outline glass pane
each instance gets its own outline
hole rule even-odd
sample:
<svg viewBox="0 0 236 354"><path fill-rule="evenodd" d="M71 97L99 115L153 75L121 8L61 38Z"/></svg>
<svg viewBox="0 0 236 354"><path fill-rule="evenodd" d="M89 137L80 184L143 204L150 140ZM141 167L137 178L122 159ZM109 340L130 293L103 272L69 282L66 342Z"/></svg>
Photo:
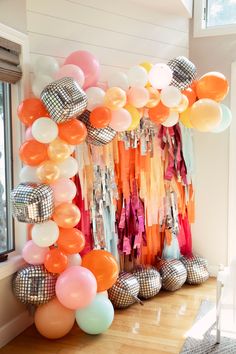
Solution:
<svg viewBox="0 0 236 354"><path fill-rule="evenodd" d="M12 154L11 141L12 143L11 134L11 122L10 99L10 85L0 82L0 254L2 254L13 250L13 224L10 207L10 193L12 186Z"/></svg>
<svg viewBox="0 0 236 354"><path fill-rule="evenodd" d="M236 0L207 0L207 14L206 25L207 27L218 26L229 25L236 24Z"/></svg>

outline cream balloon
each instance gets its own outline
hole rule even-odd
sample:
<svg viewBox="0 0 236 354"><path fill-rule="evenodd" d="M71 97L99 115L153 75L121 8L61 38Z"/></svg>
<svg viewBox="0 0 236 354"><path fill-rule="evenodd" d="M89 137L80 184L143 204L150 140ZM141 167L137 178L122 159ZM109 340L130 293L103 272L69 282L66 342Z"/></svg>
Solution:
<svg viewBox="0 0 236 354"><path fill-rule="evenodd" d="M173 73L171 69L168 65L163 63L159 63L154 65L149 72L148 76L149 80L149 81L154 88L158 89L162 89L170 84L172 80L173 74Z"/></svg>
<svg viewBox="0 0 236 354"><path fill-rule="evenodd" d="M32 134L34 138L35 139L41 143L47 144L51 142L57 138L58 134L58 127L56 123L51 119L49 118L43 117L38 119L33 123L32 128Z"/></svg>
<svg viewBox="0 0 236 354"><path fill-rule="evenodd" d="M127 91L129 87L128 79L127 74L126 74L123 72L113 72L108 78L108 86L111 87L118 87L124 90L125 91Z"/></svg>
<svg viewBox="0 0 236 354"><path fill-rule="evenodd" d="M74 255L70 255L66 256L68 257L68 267L75 266L80 266L82 263L82 259L80 255L81 254L72 254Z"/></svg>
<svg viewBox="0 0 236 354"><path fill-rule="evenodd" d="M36 75L33 80L32 85L32 90L34 95L39 98L44 88L54 80L49 76L41 74L40 75Z"/></svg>
<svg viewBox="0 0 236 354"><path fill-rule="evenodd" d="M199 99L199 100L195 102L192 106L190 110L190 122L194 128L200 131L204 132L208 132L214 130L220 123L222 119L222 110L220 104L215 101L211 99Z"/></svg>
<svg viewBox="0 0 236 354"><path fill-rule="evenodd" d="M40 247L48 247L53 245L57 240L59 236L59 228L55 222L51 220L48 221L40 224L34 224L33 229L32 227L31 233L32 239L35 244Z"/></svg>
<svg viewBox="0 0 236 354"><path fill-rule="evenodd" d="M168 86L164 88L163 88L161 92L160 97L161 101L165 106L170 108L175 107L179 105L182 99L182 95L180 90L177 88L173 86Z"/></svg>
<svg viewBox="0 0 236 354"><path fill-rule="evenodd" d="M72 157L71 156L69 157L63 161L59 163L58 162L58 166L60 171L60 178L71 178L75 176L77 174L78 170L78 164L76 160Z"/></svg>
<svg viewBox="0 0 236 354"><path fill-rule="evenodd" d="M54 75L59 69L59 65L56 59L52 57L40 56L38 57L37 57L33 64L33 70L36 75L42 74L45 75L52 77L54 77Z"/></svg>
<svg viewBox="0 0 236 354"><path fill-rule="evenodd" d="M162 123L161 124L166 127L171 127L178 123L179 119L179 113L173 110L171 110L169 115L167 119Z"/></svg>
<svg viewBox="0 0 236 354"><path fill-rule="evenodd" d="M91 111L96 107L102 105L103 105L104 98L105 94L104 90L98 87L89 87L85 92L87 96L88 100L88 104L87 108L90 112Z"/></svg>
<svg viewBox="0 0 236 354"><path fill-rule="evenodd" d="M142 67L138 65L130 68L128 72L128 82L130 87L145 87L148 81L148 75L146 70Z"/></svg>
<svg viewBox="0 0 236 354"><path fill-rule="evenodd" d="M36 173L37 169L37 167L25 166L20 170L20 172L19 177L21 182L28 182L37 183L41 183L41 182L38 177Z"/></svg>

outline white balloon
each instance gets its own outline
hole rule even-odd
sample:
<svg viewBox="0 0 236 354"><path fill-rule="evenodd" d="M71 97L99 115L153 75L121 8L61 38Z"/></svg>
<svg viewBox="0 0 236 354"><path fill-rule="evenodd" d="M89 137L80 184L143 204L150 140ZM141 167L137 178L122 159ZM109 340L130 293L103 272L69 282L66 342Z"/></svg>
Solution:
<svg viewBox="0 0 236 354"><path fill-rule="evenodd" d="M68 144L68 145L70 149L70 153L72 154L75 150L76 146L74 145L72 145Z"/></svg>
<svg viewBox="0 0 236 354"><path fill-rule="evenodd" d="M80 266L82 264L82 260L80 254L72 254L74 255L69 255L67 256L68 260L68 267L75 266Z"/></svg>
<svg viewBox="0 0 236 354"><path fill-rule="evenodd" d="M102 105L103 105L104 98L105 94L104 90L98 87L89 87L85 92L88 98L88 104L87 108L90 112L91 111L96 107Z"/></svg>
<svg viewBox="0 0 236 354"><path fill-rule="evenodd" d="M59 69L59 65L56 59L52 57L40 56L38 57L37 57L33 64L33 70L36 75L42 74L45 75L49 76L54 77L54 75Z"/></svg>
<svg viewBox="0 0 236 354"><path fill-rule="evenodd" d="M25 166L20 170L19 177L21 182L28 182L37 183L41 183L41 182L37 176L36 172L37 168L38 167Z"/></svg>
<svg viewBox="0 0 236 354"><path fill-rule="evenodd" d="M118 87L124 90L125 91L127 91L129 87L128 78L128 76L123 72L113 72L108 78L108 86L111 87Z"/></svg>
<svg viewBox="0 0 236 354"><path fill-rule="evenodd" d="M149 72L148 77L149 77L149 81L154 88L158 89L162 89L167 86L171 83L173 77L173 73L171 69L168 65L163 63L159 63L154 65Z"/></svg>
<svg viewBox="0 0 236 354"><path fill-rule="evenodd" d="M102 295L108 298L108 293L106 289L105 291L99 292L96 294Z"/></svg>
<svg viewBox="0 0 236 354"><path fill-rule="evenodd" d="M48 221L44 223L34 225L31 231L32 239L35 244L40 247L48 247L54 244L57 240L59 236L59 228L55 222L51 220Z"/></svg>
<svg viewBox="0 0 236 354"><path fill-rule="evenodd" d="M163 88L160 95L161 102L166 106L170 108L175 107L179 105L182 99L182 95L181 91L177 88L173 86L168 86L164 88Z"/></svg>
<svg viewBox="0 0 236 354"><path fill-rule="evenodd" d="M42 143L47 144L51 142L57 138L58 134L58 127L56 123L51 119L49 118L43 117L38 119L33 123L32 128L32 134L34 138L38 141Z"/></svg>
<svg viewBox="0 0 236 354"><path fill-rule="evenodd" d="M171 127L178 123L179 119L179 113L175 111L171 111L166 121L161 124L166 127Z"/></svg>
<svg viewBox="0 0 236 354"><path fill-rule="evenodd" d="M38 74L40 75L35 76L32 83L32 89L33 93L36 97L40 97L41 94L44 88L54 80L49 76L41 74L42 75Z"/></svg>
<svg viewBox="0 0 236 354"><path fill-rule="evenodd" d="M146 70L142 67L138 65L130 68L128 72L128 80L129 86L134 87L143 87L147 84L148 80L148 75Z"/></svg>
<svg viewBox="0 0 236 354"><path fill-rule="evenodd" d="M78 170L78 164L76 160L72 157L71 156L69 157L63 161L59 163L58 162L58 166L60 170L60 178L71 178L75 176L77 174Z"/></svg>

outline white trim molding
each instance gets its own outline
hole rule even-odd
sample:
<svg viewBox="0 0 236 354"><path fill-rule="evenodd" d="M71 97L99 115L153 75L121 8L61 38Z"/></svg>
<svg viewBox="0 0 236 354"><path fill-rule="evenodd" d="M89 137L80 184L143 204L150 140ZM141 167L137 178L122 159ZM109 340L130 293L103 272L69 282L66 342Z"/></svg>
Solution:
<svg viewBox="0 0 236 354"><path fill-rule="evenodd" d="M23 331L31 325L33 324L33 317L29 315L30 314L26 311L25 311L1 327L0 328L0 348L2 347L12 340Z"/></svg>

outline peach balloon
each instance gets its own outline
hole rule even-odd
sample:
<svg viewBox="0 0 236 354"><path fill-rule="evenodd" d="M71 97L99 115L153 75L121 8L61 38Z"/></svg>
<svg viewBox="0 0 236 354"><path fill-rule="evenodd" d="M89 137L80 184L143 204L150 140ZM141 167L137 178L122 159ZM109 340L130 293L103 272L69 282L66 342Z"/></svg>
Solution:
<svg viewBox="0 0 236 354"><path fill-rule="evenodd" d="M188 128L193 128L193 127L190 121L190 114L191 108L188 108L188 109L181 113L180 116L180 120L183 125Z"/></svg>
<svg viewBox="0 0 236 354"><path fill-rule="evenodd" d="M36 173L39 180L43 183L49 184L53 183L59 178L60 174L60 170L58 166L52 161L48 160L46 161L41 163L37 169Z"/></svg>
<svg viewBox="0 0 236 354"><path fill-rule="evenodd" d="M69 157L71 153L71 149L69 145L64 141L58 138L49 144L48 149L48 155L50 159L57 162L61 162L63 161Z"/></svg>
<svg viewBox="0 0 236 354"><path fill-rule="evenodd" d="M61 204L60 204L56 207L53 215L53 219L57 224L59 227L68 229L71 228L75 227L79 222L81 217L81 214L79 208L75 205L71 203L66 202Z"/></svg>
<svg viewBox="0 0 236 354"><path fill-rule="evenodd" d="M128 90L127 95L127 100L129 104L137 108L140 108L146 105L149 99L149 92L146 88L142 87L132 87Z"/></svg>
<svg viewBox="0 0 236 354"><path fill-rule="evenodd" d="M55 298L49 302L40 306L36 309L34 321L37 329L40 334L45 337L51 339L57 339L62 337L69 333L72 328L74 324L75 318L75 312L65 307Z"/></svg>
<svg viewBox="0 0 236 354"><path fill-rule="evenodd" d="M175 107L171 110L174 110L178 112L179 113L181 113L185 111L188 107L189 103L188 98L184 95L182 93L182 98L180 104L176 107Z"/></svg>
<svg viewBox="0 0 236 354"><path fill-rule="evenodd" d="M190 113L190 122L194 128L198 130L203 132L207 132L211 131L221 122L222 116L222 110L219 103L215 102L214 100L208 99L201 99L196 102L195 102L191 108Z"/></svg>
<svg viewBox="0 0 236 354"><path fill-rule="evenodd" d="M112 110L116 110L122 108L126 103L126 92L118 87L111 87L113 88L109 88L106 93L104 99L104 105Z"/></svg>
<svg viewBox="0 0 236 354"><path fill-rule="evenodd" d="M146 102L146 107L148 108L152 108L156 106L157 106L160 101L160 94L158 90L151 87L147 87L147 89L149 93L149 99L147 103Z"/></svg>

